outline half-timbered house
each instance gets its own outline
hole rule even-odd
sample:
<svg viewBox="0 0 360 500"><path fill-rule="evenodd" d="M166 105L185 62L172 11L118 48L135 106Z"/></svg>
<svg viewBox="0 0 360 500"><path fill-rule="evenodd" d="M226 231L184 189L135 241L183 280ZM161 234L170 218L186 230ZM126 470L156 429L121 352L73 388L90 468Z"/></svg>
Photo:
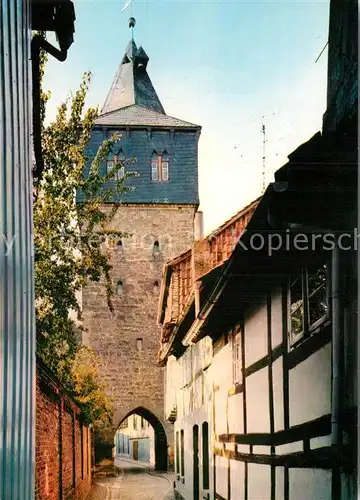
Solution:
<svg viewBox="0 0 360 500"><path fill-rule="evenodd" d="M357 364L357 102L357 82L354 78L357 54L352 41L356 16L355 2L332 1L330 12L328 105L322 130L289 156L287 164L280 168L256 207L230 256L213 268L206 240L195 241L193 249L165 267L161 292L158 321L164 327L159 361L166 366L166 417L175 424L176 496L188 500L351 500L357 498L356 478ZM180 268L185 259L192 270L186 294Z"/></svg>

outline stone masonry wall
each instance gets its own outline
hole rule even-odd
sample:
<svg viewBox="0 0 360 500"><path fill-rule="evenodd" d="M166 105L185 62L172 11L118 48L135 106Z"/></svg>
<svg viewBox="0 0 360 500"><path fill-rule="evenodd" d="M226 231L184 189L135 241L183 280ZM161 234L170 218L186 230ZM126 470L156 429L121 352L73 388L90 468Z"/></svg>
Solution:
<svg viewBox="0 0 360 500"><path fill-rule="evenodd" d="M81 411L79 406L63 392L60 386L47 370L38 363L37 370L36 393L36 485L35 500L84 500L91 489L91 434L89 428L81 422Z"/></svg>
<svg viewBox="0 0 360 500"><path fill-rule="evenodd" d="M173 439L172 425L164 422L164 371L157 364L157 355L160 333L156 320L161 279L164 263L191 247L193 240L193 223L196 206L188 206L164 205L125 205L121 206L111 227L128 233L127 237L121 238L121 244L107 249L112 267L113 282L116 293L113 300L114 312L110 312L107 306L105 289L102 284L90 282L83 290L82 299L85 332L83 338L84 343L91 346L99 354L101 361L101 374L113 403L115 413L114 424L116 428L125 416L140 406L151 412L164 425L169 445ZM156 240L159 244L158 252L154 245Z"/></svg>

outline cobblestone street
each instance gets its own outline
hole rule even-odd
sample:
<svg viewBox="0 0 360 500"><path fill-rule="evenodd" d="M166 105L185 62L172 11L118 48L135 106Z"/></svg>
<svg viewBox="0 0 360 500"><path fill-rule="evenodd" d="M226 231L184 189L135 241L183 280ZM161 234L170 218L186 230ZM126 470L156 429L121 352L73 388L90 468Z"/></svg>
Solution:
<svg viewBox="0 0 360 500"><path fill-rule="evenodd" d="M94 482L92 494L89 500L173 500L173 474L165 473L159 474L142 464L128 460L120 459L116 459L114 463L119 469L117 477L102 477L99 472Z"/></svg>

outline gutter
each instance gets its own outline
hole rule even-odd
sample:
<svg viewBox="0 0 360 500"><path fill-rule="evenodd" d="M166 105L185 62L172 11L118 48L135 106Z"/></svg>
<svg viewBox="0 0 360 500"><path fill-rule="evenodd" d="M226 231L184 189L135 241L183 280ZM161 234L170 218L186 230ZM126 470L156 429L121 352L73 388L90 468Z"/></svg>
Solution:
<svg viewBox="0 0 360 500"><path fill-rule="evenodd" d="M231 259L226 262L225 267L223 272L218 279L210 295L204 304L192 325L182 341L182 344L186 347L190 345L195 335L203 326L214 306L217 302L223 291L227 283L230 276L230 271L232 264Z"/></svg>

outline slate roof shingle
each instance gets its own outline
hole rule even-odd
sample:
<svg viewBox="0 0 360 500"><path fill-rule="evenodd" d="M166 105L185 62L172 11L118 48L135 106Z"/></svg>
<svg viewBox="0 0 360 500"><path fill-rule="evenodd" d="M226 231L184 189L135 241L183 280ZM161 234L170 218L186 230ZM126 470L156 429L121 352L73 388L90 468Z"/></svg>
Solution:
<svg viewBox="0 0 360 500"><path fill-rule="evenodd" d="M189 128L200 129L200 126L167 115L139 105L134 104L99 116L95 121L95 125L126 126L148 126L172 128Z"/></svg>

